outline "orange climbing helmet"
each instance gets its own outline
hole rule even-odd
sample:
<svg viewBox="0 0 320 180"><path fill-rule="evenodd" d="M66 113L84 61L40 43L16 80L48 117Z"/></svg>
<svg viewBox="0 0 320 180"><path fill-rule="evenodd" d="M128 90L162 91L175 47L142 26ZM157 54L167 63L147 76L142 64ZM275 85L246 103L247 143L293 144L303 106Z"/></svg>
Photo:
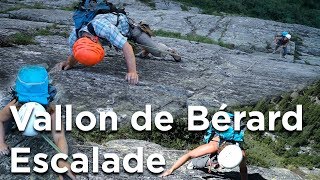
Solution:
<svg viewBox="0 0 320 180"><path fill-rule="evenodd" d="M102 61L105 55L105 53L103 47L98 43L93 42L92 40L87 37L84 37L80 38L74 43L73 48L73 55L78 62L84 65L88 66L92 66L97 64Z"/></svg>

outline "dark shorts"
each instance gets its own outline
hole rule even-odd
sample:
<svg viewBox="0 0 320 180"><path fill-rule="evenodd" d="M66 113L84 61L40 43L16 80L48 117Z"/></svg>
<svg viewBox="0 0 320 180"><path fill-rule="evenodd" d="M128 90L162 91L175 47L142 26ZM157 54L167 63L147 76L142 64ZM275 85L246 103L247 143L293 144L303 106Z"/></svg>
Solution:
<svg viewBox="0 0 320 180"><path fill-rule="evenodd" d="M193 169L202 169L208 167L210 165L210 161L215 161L216 159L216 155L212 156L209 155L211 154L208 154L206 155L192 159L191 161L193 166Z"/></svg>
<svg viewBox="0 0 320 180"><path fill-rule="evenodd" d="M191 160L194 169L202 169L210 166L210 164L218 163L217 162L217 153L213 154L209 154L199 157L195 158ZM239 148L240 146L241 150L244 150L244 146L243 148L244 142L240 142L242 143L239 143ZM219 147L225 142L227 141L223 140L220 140L219 144L218 142L218 147Z"/></svg>

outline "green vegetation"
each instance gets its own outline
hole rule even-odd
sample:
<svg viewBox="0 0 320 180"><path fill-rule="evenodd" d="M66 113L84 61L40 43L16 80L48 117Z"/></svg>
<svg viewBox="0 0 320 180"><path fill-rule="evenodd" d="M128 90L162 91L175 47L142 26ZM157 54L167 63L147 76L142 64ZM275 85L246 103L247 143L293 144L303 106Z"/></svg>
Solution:
<svg viewBox="0 0 320 180"><path fill-rule="evenodd" d="M24 4L17 2L19 3L15 3L14 7L11 7L7 9L0 11L0 15L2 13L8 13L6 12L22 9L24 8L29 9L45 9L49 8L45 6L41 3L36 3L32 5L28 5Z"/></svg>
<svg viewBox="0 0 320 180"><path fill-rule="evenodd" d="M180 39L191 41L199 42L204 43L210 44L214 44L227 48L232 49L234 48L234 44L228 44L221 41L216 41L207 37L194 34L191 34L183 35L180 33L173 32L161 30L162 29L154 31L154 32L156 36L166 37Z"/></svg>
<svg viewBox="0 0 320 180"><path fill-rule="evenodd" d="M279 120L277 121L274 134L276 137L276 142L262 132L254 132L246 131L245 146L249 164L267 167L275 166L280 167L295 168L301 166L310 168L315 167L320 168L320 119L319 115L320 109L320 81L298 92L295 97L289 94L285 94L280 97L276 97L269 99L263 99L254 105L240 106L230 108L229 111L259 111L265 114L266 123L266 129L268 129L268 111L280 111L282 112L295 111L298 104L303 105L303 132L289 132L285 130ZM120 139L137 139L151 141L166 147L177 149L192 149L202 143L204 132L191 132L187 131L187 119L182 117L176 119L171 130L167 132L158 131L153 125L151 132L138 132L132 129L131 125L125 125L119 128L118 132L107 132L103 133L98 131L93 131L89 133L84 133L77 131L73 131L73 136L80 140L101 143L111 140ZM312 154L304 154L298 153L301 146L308 147L312 147Z"/></svg>
<svg viewBox="0 0 320 180"><path fill-rule="evenodd" d="M320 178L320 176L316 175L307 175L306 179L311 180L319 180Z"/></svg>
<svg viewBox="0 0 320 180"><path fill-rule="evenodd" d="M188 11L189 9L187 6L182 4L181 6L180 6L182 11Z"/></svg>
<svg viewBox="0 0 320 180"><path fill-rule="evenodd" d="M73 2L72 4L66 7L61 8L62 10L69 11L73 11L79 7L79 2Z"/></svg>
<svg viewBox="0 0 320 180"><path fill-rule="evenodd" d="M35 39L34 41L35 36L40 36L59 35L65 37L69 36L67 32L62 30L55 24L51 25L53 26L48 26L44 28L39 29L32 32L20 32L12 35L5 39L4 40L3 44L1 45L2 47L11 46L14 44L19 45L25 45L36 44Z"/></svg>
<svg viewBox="0 0 320 180"><path fill-rule="evenodd" d="M320 5L319 1L315 0L263 0L253 0L251 1L239 0L181 0L174 0L182 3L187 6L192 6L197 7L203 10L203 13L208 14L226 13L254 17L258 18L271 20L288 23L294 23L306 25L314 27L320 28Z"/></svg>
<svg viewBox="0 0 320 180"><path fill-rule="evenodd" d="M44 28L39 29L33 33L33 36L42 36L57 35L62 36L66 38L68 37L68 32L65 30L61 30L59 26L56 24L52 24L54 25L48 26Z"/></svg>
<svg viewBox="0 0 320 180"><path fill-rule="evenodd" d="M297 46L294 52L294 60L301 60L300 55L301 57L301 53L299 53L298 49L297 51Z"/></svg>
<svg viewBox="0 0 320 180"><path fill-rule="evenodd" d="M294 33L291 33L292 36L291 41L295 42L296 45L301 45L299 46L303 45L303 39L298 35Z"/></svg>
<svg viewBox="0 0 320 180"><path fill-rule="evenodd" d="M21 9L22 7L18 5L19 6L11 7L10 8L0 11L0 14L7 13L7 12Z"/></svg>
<svg viewBox="0 0 320 180"><path fill-rule="evenodd" d="M155 9L156 5L153 0L138 0L141 2L147 5L153 9Z"/></svg>
<svg viewBox="0 0 320 180"><path fill-rule="evenodd" d="M210 44L216 44L218 43L208 37L197 35L193 35L189 34L187 35L183 35L180 33L167 31L161 30L154 31L154 32L156 36L168 37L173 38L187 40L192 41L205 43Z"/></svg>
<svg viewBox="0 0 320 180"><path fill-rule="evenodd" d="M320 142L320 116L319 118L320 106L319 102L320 96L320 81L305 89L298 92L293 96L286 94L280 97L276 97L268 100L264 99L253 106L234 107L235 110L258 111L264 113L266 121L265 124L267 129L268 123L268 111L280 111L282 112L295 111L296 105L300 104L303 105L303 132L289 132L283 128L280 120L276 121L276 124L274 134L277 136L276 141L272 141L270 137L265 137L263 132L247 132L247 135L252 138L246 138L249 148L248 150L249 162L253 163L251 158L260 165L274 166L270 159L275 160L276 158L277 166L295 166L293 167L302 166L311 168L314 167L320 167L320 146L318 145ZM300 147L312 147L313 155L306 153L307 154L297 153L300 151ZM265 146L269 148L260 148ZM262 158L261 154L265 154ZM255 145L254 146L250 148L251 145ZM285 147L291 147L286 149ZM292 119L290 122L293 123Z"/></svg>
<svg viewBox="0 0 320 180"><path fill-rule="evenodd" d="M29 35L30 34L24 33L17 33L9 37L9 41L14 44L20 45L24 45L35 44L34 37Z"/></svg>
<svg viewBox="0 0 320 180"><path fill-rule="evenodd" d="M283 162L284 158L279 156L274 153L272 148L270 148L272 141L270 138L266 138L261 141L261 140L257 139L255 134L248 131L247 131L245 137L246 135L245 142L246 154L248 157L248 163L252 165L256 165L262 167L283 167L284 163Z"/></svg>
<svg viewBox="0 0 320 180"><path fill-rule="evenodd" d="M294 33L292 33L292 36L291 41L295 42L296 47L295 45L294 58L294 60L301 60L300 55L301 57L301 53L298 51L300 51L299 47L303 46L303 39L296 34Z"/></svg>
<svg viewBox="0 0 320 180"><path fill-rule="evenodd" d="M32 5L26 7L28 8L41 9L48 9L48 7L44 5L43 4L43 3L38 2L36 3L35 3Z"/></svg>
<svg viewBox="0 0 320 180"><path fill-rule="evenodd" d="M152 127L153 130L149 132L144 131L140 132L133 129L130 124L124 125L119 128L117 132L109 132L103 133L98 130L88 133L84 133L77 131L72 132L74 137L81 140L85 141L101 143L112 140L119 139L135 139L144 140L152 142L163 145L163 146L172 148L177 149L192 149L200 144L201 140L203 136L203 133L192 133L188 132L187 127L187 119L180 118L172 124L172 129L167 132L158 131L154 125Z"/></svg>

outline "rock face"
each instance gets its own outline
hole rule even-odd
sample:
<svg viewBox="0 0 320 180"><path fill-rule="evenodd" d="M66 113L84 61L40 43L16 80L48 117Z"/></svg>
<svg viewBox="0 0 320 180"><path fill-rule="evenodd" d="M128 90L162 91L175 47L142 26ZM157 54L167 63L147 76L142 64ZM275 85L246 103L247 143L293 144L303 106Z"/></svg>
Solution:
<svg viewBox="0 0 320 180"><path fill-rule="evenodd" d="M167 149L160 146L156 144L144 141L138 140L129 139L125 140L117 140L108 142L102 145L93 144L87 145L79 145L77 149L81 152L87 153L90 160L91 156L88 154L88 150L93 149L89 146L99 147L99 155L101 156L106 153L114 153L122 159L127 155L131 153L137 154L137 147L143 147L144 161L152 154L157 153L161 154L165 159L167 164L166 168L168 168L182 155L187 151ZM222 170L218 172L206 173L200 170L187 170L186 167L187 164L172 174L164 179L218 179L239 179L239 169L237 168L232 169L228 170ZM298 180L302 179L297 176L297 175L286 169L278 168L267 169L265 168L250 166L247 170L250 172L249 179L256 179L260 180L267 179L287 179ZM115 179L124 179L128 178L133 179L158 179L157 174L153 174L148 171L145 161L144 162L144 174L136 174L130 175L126 174L124 169L120 169L120 176ZM91 179L111 179L115 178L114 175L108 175L101 173L99 173L93 176L89 175L85 175L80 178L88 177ZM104 160L99 158L100 165L106 160ZM132 163L131 166L134 167L135 163ZM122 167L122 161L120 167Z"/></svg>
<svg viewBox="0 0 320 180"><path fill-rule="evenodd" d="M76 1L45 1L41 0L33 1L26 0L18 1L9 0L1 2L0 27L1 46L6 43L1 41L19 32L26 32L37 35L35 39L36 44L14 46L0 48L1 59L0 80L0 108L8 101L8 90L14 83L16 73L20 67L30 64L44 64L50 72L52 82L58 89L56 104L73 104L74 116L84 110L94 112L97 116L100 109L111 109L117 113L121 124L128 123L133 112L144 110L145 104L151 104L154 112L165 110L175 115L185 114L188 105L202 105L215 110L223 103L234 105L252 103L262 98L279 94L301 88L320 78L320 53L319 49L320 41L320 30L300 25L293 25L244 17L224 16L211 16L190 12L180 11L177 4L165 9L163 5L157 5L155 10L135 0L125 1L111 1L125 6L130 16L138 21L143 20L148 22L153 28L185 34L201 35L226 44L231 44L235 49L228 49L218 45L198 43L190 41L160 37L156 37L156 40L175 48L183 55L183 60L180 64L172 61L170 57L160 59L156 58L144 59L137 58L137 64L141 82L136 86L129 86L125 80L126 68L124 58L121 52L117 52L113 49L106 48L107 56L103 62L93 67L85 67L78 65L72 70L60 72L55 66L59 62L66 60L69 51L67 38L61 34L68 32L72 27L72 12L63 9L72 5ZM147 153L156 152L162 153L167 161L167 165L171 165L184 151L168 150L157 145L143 141L129 140L107 142L101 146L105 152L116 152L122 155L137 147L148 147ZM290 47L291 55L284 59L280 59L278 54L270 54L274 34L285 30L294 33L299 42L293 42ZM299 179L297 175L285 169L267 169L256 167L249 167L251 179ZM237 170L223 174L204 174L199 171L186 171L182 168L167 179L218 178L222 179L238 177ZM0 179L23 179L24 176L9 174L10 158L2 158L0 163L1 171ZM107 178L114 179L134 178L139 179L158 179L155 175L146 172L137 176L124 173L120 175L108 175ZM46 143L38 144L38 141L26 140L21 146L41 147L42 152L55 153ZM90 156L90 151L76 148L79 142L74 141L70 136L70 141L72 152L80 150ZM15 145L21 137L17 134L13 134L8 137L10 146ZM84 179L105 179L103 174L95 175L91 174L80 177ZM50 31L49 35L41 35L38 30L45 28ZM38 177L40 175L33 174L25 178ZM52 179L53 175L49 173L45 178ZM300 55L294 57L295 52Z"/></svg>
<svg viewBox="0 0 320 180"><path fill-rule="evenodd" d="M163 168L168 168L182 155L187 151L175 150L164 148L156 144L139 140L127 139L125 140L120 140L110 141L102 145L91 143L80 144L73 141L68 142L71 148L70 154L81 153L85 154L91 163L89 165L89 173L80 174L76 177L81 180L92 179L160 179L158 174L154 174L149 171L148 170L146 162L148 157L152 154L157 153L162 155L166 161L166 166ZM187 162L186 164L164 179L214 179L218 180L227 179L239 179L239 169L237 168L226 170L226 169L210 173L200 170L190 170L186 169ZM301 178L289 170L281 168L272 168L270 169L253 166L248 167L249 176L248 174L249 179L259 180L270 179L283 179L300 180ZM45 152L48 154L55 154L55 151L46 144L41 138L23 139L20 137L13 142L18 144L19 147L30 147L31 151L31 157L38 153ZM133 174L127 173L123 166L123 158L129 154L137 154L137 148L140 148L143 147L143 173L137 173ZM120 174L112 174L104 173L101 168L104 161L105 163L104 154L114 153L113 158L116 154L120 159ZM22 179L39 178L39 175L33 173L29 176L19 175L12 176L10 172L11 168L10 157L3 157L0 161L1 172L0 177L2 179L8 178L9 179ZM98 147L99 161L99 173L92 173L93 147ZM40 177L50 179L55 179L56 175L51 170ZM34 167L33 159L30 157L29 167ZM132 168L137 164L134 161L129 163ZM17 134L9 135L9 138L18 137Z"/></svg>

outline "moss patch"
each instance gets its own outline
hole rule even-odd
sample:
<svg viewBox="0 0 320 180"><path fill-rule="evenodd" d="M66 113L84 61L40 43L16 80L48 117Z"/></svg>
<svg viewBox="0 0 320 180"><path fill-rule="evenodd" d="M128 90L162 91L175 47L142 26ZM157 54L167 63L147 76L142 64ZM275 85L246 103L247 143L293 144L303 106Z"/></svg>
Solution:
<svg viewBox="0 0 320 180"><path fill-rule="evenodd" d="M153 0L138 0L141 2L147 5L153 9L157 8L156 7L156 5Z"/></svg>
<svg viewBox="0 0 320 180"><path fill-rule="evenodd" d="M14 44L20 45L24 45L35 44L34 37L29 34L25 33L17 33L9 37L9 41Z"/></svg>
<svg viewBox="0 0 320 180"><path fill-rule="evenodd" d="M233 49L234 49L234 44L228 44L221 41L216 41L212 39L205 36L195 35L197 34L192 34L182 35L181 33L166 31L160 29L155 31L154 32L156 36L166 37L180 39L185 40L192 41L209 44L215 44L226 48Z"/></svg>
<svg viewBox="0 0 320 180"><path fill-rule="evenodd" d="M19 3L15 3L14 7L11 7L2 11L0 11L0 13L8 13L8 12L17 10L25 8L23 9L48 9L48 7L43 5L42 3L36 3L32 5L28 5L24 4L17 2Z"/></svg>
<svg viewBox="0 0 320 180"><path fill-rule="evenodd" d="M42 36L57 35L62 36L66 38L68 37L68 32L64 30L62 30L55 24L52 25L47 27L32 31L23 32L19 32L15 34L11 35L7 37L2 37L1 41L0 42L0 47L9 47L15 45L25 45L36 44L35 40L35 36Z"/></svg>

